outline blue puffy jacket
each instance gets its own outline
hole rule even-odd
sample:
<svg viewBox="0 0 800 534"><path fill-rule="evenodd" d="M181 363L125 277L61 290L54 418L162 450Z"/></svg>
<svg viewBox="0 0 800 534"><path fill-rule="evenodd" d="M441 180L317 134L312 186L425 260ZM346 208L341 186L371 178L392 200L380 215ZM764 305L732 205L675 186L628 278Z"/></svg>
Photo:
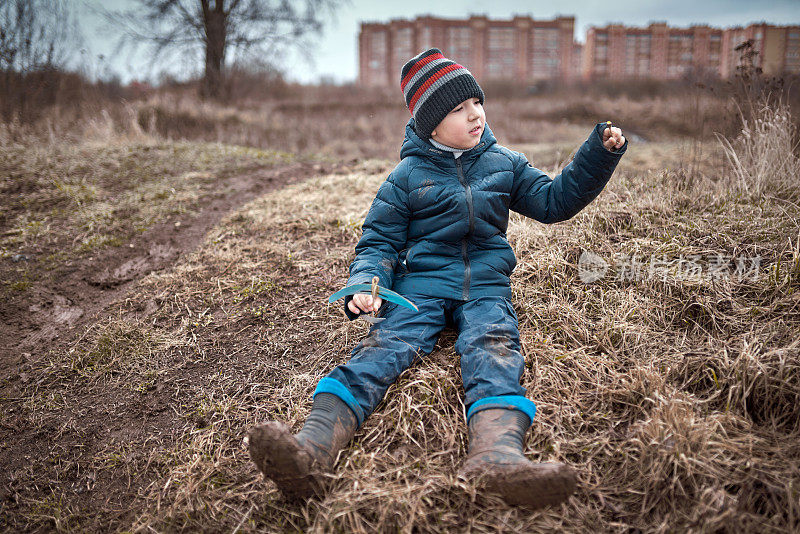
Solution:
<svg viewBox="0 0 800 534"><path fill-rule="evenodd" d="M348 284L367 283L377 275L381 285L403 294L418 294L451 299L466 300L483 296L511 296L510 277L517 259L506 237L510 209L543 223L553 223L570 219L598 196L610 178L628 143L613 153L602 146L602 132L607 124L598 123L571 161L554 180L530 164L524 155L499 145L487 124L478 145L456 158L416 135L412 117L406 127L400 162L380 187L362 226L363 233L356 247L356 257L351 265ZM357 317L346 307L351 297L345 300L345 312L350 319Z"/></svg>

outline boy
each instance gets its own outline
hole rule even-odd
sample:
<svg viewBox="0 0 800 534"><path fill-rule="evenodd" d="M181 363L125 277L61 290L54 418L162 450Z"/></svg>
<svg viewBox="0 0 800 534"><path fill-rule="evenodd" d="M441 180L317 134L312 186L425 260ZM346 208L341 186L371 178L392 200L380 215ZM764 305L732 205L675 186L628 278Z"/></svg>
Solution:
<svg viewBox="0 0 800 534"><path fill-rule="evenodd" d="M380 311L384 320L373 324L367 337L353 349L350 361L333 369L316 387L311 414L297 435L281 422L269 422L252 429L249 435L250 456L262 472L289 497L305 498L322 490L323 472L332 469L338 453L381 400L388 388L415 359L432 351L442 329L449 323L459 331L455 349L460 355L469 433L469 452L460 475L477 480L483 488L499 494L510 504L534 508L562 502L575 490L575 470L561 463L532 463L522 453L524 436L537 410L519 383L524 369L516 315L511 302L510 277L517 261L505 237L510 209L547 224L572 218L601 192L628 145L620 130L599 123L568 166L553 180L534 167L521 155L497 144L485 121L484 93L471 73L433 48L411 59L401 70L401 86L412 117L407 124L400 162L381 186L365 220L347 284L368 283L377 275L381 286L392 289L417 304L418 312L362 294L345 299L345 313L351 320L366 312Z"/></svg>

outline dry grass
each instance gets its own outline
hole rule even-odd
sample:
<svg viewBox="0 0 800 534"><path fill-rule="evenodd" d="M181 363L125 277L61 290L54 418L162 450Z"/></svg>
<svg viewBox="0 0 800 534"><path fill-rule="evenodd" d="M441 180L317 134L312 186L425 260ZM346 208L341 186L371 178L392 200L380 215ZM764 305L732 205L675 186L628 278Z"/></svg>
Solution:
<svg viewBox="0 0 800 534"><path fill-rule="evenodd" d="M224 181L227 177L295 159L292 154L210 143L164 142L143 138L136 141L119 140L111 143L58 144L39 146L18 145L0 146L0 195L5 199L0 209L0 260L8 261L19 254L50 269L103 248L126 245L131 239L158 224L192 215L201 198L225 194L228 188ZM0 292L21 287L19 283L28 280L27 260L12 268L0 269Z"/></svg>
<svg viewBox="0 0 800 534"><path fill-rule="evenodd" d="M797 156L797 132L788 105L782 102L771 106L765 99L750 113L751 121L742 115L743 126L739 136L732 142L720 136L720 141L737 181L737 187L746 194L756 197L770 193L789 198L796 201L797 181L800 174L800 160Z"/></svg>
<svg viewBox="0 0 800 534"><path fill-rule="evenodd" d="M327 99L314 94L307 96L302 94L292 99L242 103L232 106L198 106L194 99L173 94L155 96L148 102L139 105L139 125L147 133L173 138L197 138L213 141L225 140L256 147L272 147L299 153L314 151L335 157L396 158L403 138L403 129L409 115L397 94L353 90L353 94ZM725 117L725 100L689 89L682 93L638 99L597 95L573 90L567 95L555 93L532 97L486 98L487 122L503 143L544 143L568 140L584 134L585 128L574 126L611 119L630 131L650 139L676 139L707 136L715 129L722 131L725 125L714 118Z"/></svg>
<svg viewBox="0 0 800 534"><path fill-rule="evenodd" d="M404 373L340 457L328 497L301 505L288 503L249 461L243 438L251 425L279 418L298 429L307 415L316 381L344 360L368 326L345 320L340 305L328 306L326 297L342 285L368 206L393 163L385 160L365 160L349 174L321 176L261 197L226 217L206 238L202 247L167 270L150 274L63 351L54 351L35 365L13 408L31 425L52 431L54 444L46 462L21 469L14 480L37 479L40 489L23 489L0 525L11 530L174 532L178 531L529 532L643 531L652 532L784 532L800 529L800 290L800 207L789 200L797 188L759 196L744 195L739 176L722 170L725 156L715 142L632 144L604 194L572 220L548 227L514 214L507 233L520 261L511 281L527 365L522 382L540 409L525 446L531 460L568 462L580 472L579 489L566 505L529 514L482 495L454 477L466 453L466 428L454 332L446 331L432 354ZM539 167L559 166L576 146L533 136L552 127L577 144L591 128L499 117L520 133L519 145ZM588 285L581 281L579 257L585 249L609 261L607 276ZM113 405L149 409L144 429L116 428ZM630 278L622 271L624 256L663 259L657 271ZM688 275L692 261L706 274L715 253L729 257L718 277ZM734 258L761 257L756 277L736 277ZM88 194L71 172L72 195ZM315 122L308 116L298 130L307 132ZM382 153L385 139L367 150ZM7 429L11 415L5 412L0 421Z"/></svg>
<svg viewBox="0 0 800 534"><path fill-rule="evenodd" d="M160 90L138 100L118 101L103 98L55 105L41 119L28 123L13 122L0 125L0 146L15 144L29 145L116 139L128 142L144 139L218 142L306 155L325 156L337 160L357 158L397 159L403 137L403 129L409 115L398 90L367 90L356 87L294 87L273 98L241 98L227 105L198 101L192 87ZM732 123L726 99L718 94L688 84L648 94L632 96L582 87L558 87L534 96L517 91L499 97L488 91L486 106L488 123L503 144L569 142L584 134L584 125L610 119L638 138L656 141L706 138L714 132L728 133Z"/></svg>
<svg viewBox="0 0 800 534"><path fill-rule="evenodd" d="M265 419L281 419L298 428L309 411L309 396L318 380L335 364L344 361L366 325L344 321L338 306L327 306L324 298L341 284L366 209L389 166L375 161L353 175L324 176L253 201L223 222L198 252L169 271L150 275L106 323L97 327L54 367L92 371L87 388L132 387L168 387L200 366L204 379L190 382L172 407L179 419L174 444L137 452L121 446L101 452L93 460L96 469L150 473L151 483L139 487L133 520L115 527L137 531L215 530L494 531L610 530L779 532L800 526L798 420L798 277L776 275L778 262L797 265L800 254L788 244L798 236L798 209L767 199L757 205L739 198L724 176L702 177L689 186L671 172L623 161L606 193L571 222L549 227L514 216L508 234L521 261L512 282L527 362L523 383L541 410L525 447L533 460L566 460L581 472L579 493L564 507L528 514L512 509L456 480L455 473L467 450L454 335L447 332L433 354L404 374L341 457L330 495L302 506L284 503L272 483L265 482L248 460L242 438L249 427ZM582 248L610 257L611 253L668 255L713 252L762 255L762 278L750 283L730 277L714 282L698 282L667 275L664 280L616 281L610 276L587 286L577 277L576 252ZM60 505L61 524L81 529L80 510ZM41 371L62 381L78 380L52 367ZM151 299L158 305L146 318L135 312ZM42 420L59 407L41 404ZM45 517L31 512L29 526Z"/></svg>

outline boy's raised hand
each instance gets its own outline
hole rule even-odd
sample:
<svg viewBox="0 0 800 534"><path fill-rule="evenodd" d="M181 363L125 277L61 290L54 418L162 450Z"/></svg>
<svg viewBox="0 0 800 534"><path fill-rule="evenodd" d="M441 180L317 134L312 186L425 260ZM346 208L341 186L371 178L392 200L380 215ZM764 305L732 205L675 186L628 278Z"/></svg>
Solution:
<svg viewBox="0 0 800 534"><path fill-rule="evenodd" d="M352 313L359 314L363 311L366 312L377 311L380 307L382 303L381 297L376 297L373 302L372 296L368 294L355 294L352 300L348 303L348 307Z"/></svg>
<svg viewBox="0 0 800 534"><path fill-rule="evenodd" d="M603 144L606 149L611 150L615 150L621 148L625 143L625 139L620 128L614 127L610 125L603 130Z"/></svg>

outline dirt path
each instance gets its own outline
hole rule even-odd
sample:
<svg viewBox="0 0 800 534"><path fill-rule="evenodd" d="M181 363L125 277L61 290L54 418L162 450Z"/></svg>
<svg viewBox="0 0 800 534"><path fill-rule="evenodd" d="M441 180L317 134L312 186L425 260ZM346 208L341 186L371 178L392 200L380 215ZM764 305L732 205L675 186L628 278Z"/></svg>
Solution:
<svg viewBox="0 0 800 534"><path fill-rule="evenodd" d="M122 246L106 248L89 257L73 259L55 270L40 277L42 281L3 303L0 313L0 376L13 377L26 362L35 361L41 354L69 341L74 334L97 319L97 315L110 303L126 293L131 285L149 273L169 266L182 255L195 249L209 230L227 213L258 196L313 175L339 170L339 166L304 163L295 163L230 177L225 182L227 194L216 194L203 198L201 205L195 206L196 214L190 217L174 217L149 229Z"/></svg>
<svg viewBox="0 0 800 534"><path fill-rule="evenodd" d="M145 398L129 390L110 388L99 393L77 379L62 383L42 371L50 354L66 352L107 313L110 303L123 299L138 281L151 272L169 267L184 255L196 249L207 233L227 214L254 198L315 175L346 171L345 166L302 162L266 168L225 179L225 193L206 195L190 217L182 216L154 226L122 246L106 248L88 257L74 259L51 273L39 273L33 285L0 307L0 374L3 378L0 394L7 413L0 426L0 518L0 530L42 526L17 514L34 502L47 502L48 497L68 491L74 497L64 511L103 510L94 526L98 531L110 528L129 512L136 485L131 488L131 474L123 470L111 478L90 469L91 458L112 444L170 444L179 423L168 408L182 393L180 385L154 388ZM59 416L32 422L29 408L23 404L38 396L37 403L60 398ZM175 368L185 385L202 379L204 369ZM44 524L58 528L58 518L49 518Z"/></svg>

